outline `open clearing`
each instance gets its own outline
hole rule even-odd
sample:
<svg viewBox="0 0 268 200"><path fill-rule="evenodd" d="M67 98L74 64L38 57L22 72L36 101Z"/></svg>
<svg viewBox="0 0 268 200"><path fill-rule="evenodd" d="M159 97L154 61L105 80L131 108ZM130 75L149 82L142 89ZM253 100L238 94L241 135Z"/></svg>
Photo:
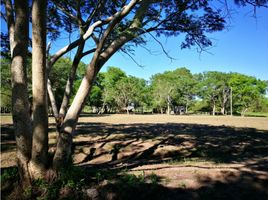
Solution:
<svg viewBox="0 0 268 200"><path fill-rule="evenodd" d="M128 199L268 199L268 118L252 117L202 116L133 115L85 115L80 118L78 126L74 136L74 155L73 160L76 165L91 170L103 170L116 171L119 177L123 170L128 174L133 174L137 177L143 177L144 181L141 185L126 189L127 195L131 195ZM15 144L12 134L12 127L10 117L1 116L1 167L5 168L15 164ZM127 199L123 194L119 194L120 189L117 188L115 183L104 176L99 181L100 189L112 199ZM52 118L50 120L50 146L53 151L56 138L55 129Z"/></svg>

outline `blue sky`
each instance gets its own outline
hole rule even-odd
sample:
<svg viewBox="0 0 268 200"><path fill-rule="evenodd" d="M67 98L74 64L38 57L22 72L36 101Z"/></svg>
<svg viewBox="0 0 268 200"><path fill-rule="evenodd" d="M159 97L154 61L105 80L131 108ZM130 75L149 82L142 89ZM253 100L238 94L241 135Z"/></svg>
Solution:
<svg viewBox="0 0 268 200"><path fill-rule="evenodd" d="M209 50L209 53L204 52L200 55L195 48L181 50L180 45L183 40L184 36L179 36L175 38L169 38L161 37L160 39L166 50L175 60L171 61L161 50L161 48L157 42L149 36L147 36L148 40L147 48L158 54L156 55L152 55L142 48L136 48L135 56L133 56L138 63L144 66L143 68L136 65L127 55L123 55L120 53L115 54L105 65L101 71L106 71L108 66L115 66L120 68L128 74L148 80L154 73L161 73L168 70L173 70L179 67L185 67L196 73L207 71L237 72L257 77L263 80L268 80L268 9L263 8L257 10L257 18L252 18L252 7L248 6L239 8L233 5L236 10L232 15L231 19L228 23L229 28L223 31L211 34L209 36L212 40L214 44ZM66 40L68 40L68 35L63 33L60 39L52 43L52 53L66 45ZM86 64L90 62L90 56L83 59ZM1 22L1 29L6 31L6 25ZM67 56L73 56L75 52L67 53Z"/></svg>
<svg viewBox="0 0 268 200"><path fill-rule="evenodd" d="M170 55L176 59L171 62L161 51L161 47L153 39L148 36L149 41L147 47L158 52L158 55L152 55L142 48L137 48L136 53L134 57L136 61L144 66L143 68L136 65L128 56L118 53L111 58L105 65L101 71L106 71L108 66L115 66L120 68L131 75L147 79L148 80L150 76L156 73L161 73L167 70L173 70L179 67L185 67L189 69L194 73L213 70L227 72L237 72L254 76L263 80L268 80L268 9L257 9L257 18L252 18L252 8L247 7L245 8L236 8L237 12L232 15L232 19L228 24L230 27L226 30L208 35L213 40L214 46L209 49L209 53L204 52L200 55L195 48L181 50L180 46L183 36L175 38L160 38L161 41Z"/></svg>

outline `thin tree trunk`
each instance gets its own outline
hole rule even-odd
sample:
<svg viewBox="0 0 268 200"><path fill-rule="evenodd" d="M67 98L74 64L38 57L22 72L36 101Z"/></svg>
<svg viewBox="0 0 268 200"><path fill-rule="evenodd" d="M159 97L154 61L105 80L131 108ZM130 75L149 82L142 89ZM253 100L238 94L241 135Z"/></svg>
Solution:
<svg viewBox="0 0 268 200"><path fill-rule="evenodd" d="M27 87L26 59L27 55L29 30L28 26L29 20L28 13L28 1L24 0L15 0L15 15L16 17L15 22L13 17L14 15L12 5L10 0L7 0L5 3L7 15L10 43L10 47L12 59L11 65L12 95L12 115L17 148L17 155L18 167L20 176L20 180L23 182L23 186L29 185L31 181L28 169L28 164L30 160L31 156L32 138L31 121L30 114L30 108Z"/></svg>
<svg viewBox="0 0 268 200"><path fill-rule="evenodd" d="M69 162L70 160L71 151L72 137L73 130L75 129L78 118L81 111L86 101L86 99L91 89L93 83L96 76L97 71L95 71L95 63L93 63L87 73L87 74L83 79L75 97L72 104L69 109L67 113L62 126L57 143L57 148L54 156L53 163L53 168L57 169L61 168Z"/></svg>
<svg viewBox="0 0 268 200"><path fill-rule="evenodd" d="M33 102L33 139L32 156L30 166L30 172L34 179L39 178L44 176L46 171L48 160L48 123L47 100L47 81L46 58L46 8L47 4L46 0L34 0L32 7L32 72L32 80Z"/></svg>
<svg viewBox="0 0 268 200"><path fill-rule="evenodd" d="M223 105L221 109L221 114L224 115L225 113L225 107Z"/></svg>
<svg viewBox="0 0 268 200"><path fill-rule="evenodd" d="M72 139L72 134L76 126L78 119L80 113L85 103L92 86L97 74L106 61L121 47L128 41L132 39L135 36L129 37L123 36L123 40L121 37L110 45L105 51L101 53L103 47L107 38L110 34L114 28L131 10L138 2L137 0L131 0L121 11L116 14L111 22L108 26L98 44L95 52L84 77L72 103L72 104L67 112L66 116L62 125L60 135L57 142L57 148L54 156L53 163L53 167L57 169L62 167L70 160ZM135 21L134 24L138 24Z"/></svg>
<svg viewBox="0 0 268 200"><path fill-rule="evenodd" d="M168 94L167 103L167 113L166 114L170 115L170 96Z"/></svg>
<svg viewBox="0 0 268 200"><path fill-rule="evenodd" d="M70 73L67 81L63 98L59 113L59 115L65 117L67 110L67 109L70 99L73 88L73 82L74 82L77 69L78 66L82 55L85 43L83 40L79 46L74 59Z"/></svg>
<svg viewBox="0 0 268 200"><path fill-rule="evenodd" d="M56 102L55 96L54 96L51 84L50 79L47 79L47 88L50 101L54 117L55 117L55 119L59 118L59 115L57 107Z"/></svg>
<svg viewBox="0 0 268 200"><path fill-rule="evenodd" d="M248 108L244 108L246 109L242 109L241 114L242 117L244 117L246 112L247 112Z"/></svg>
<svg viewBox="0 0 268 200"><path fill-rule="evenodd" d="M214 101L213 103L213 112L212 110L213 114L212 112L213 116L215 116L216 106Z"/></svg>

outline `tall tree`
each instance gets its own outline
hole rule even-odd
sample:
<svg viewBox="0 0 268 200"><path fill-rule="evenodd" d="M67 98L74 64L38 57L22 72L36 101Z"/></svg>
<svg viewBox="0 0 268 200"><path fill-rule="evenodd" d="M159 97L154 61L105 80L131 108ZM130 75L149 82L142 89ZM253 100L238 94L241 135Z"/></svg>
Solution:
<svg viewBox="0 0 268 200"><path fill-rule="evenodd" d="M29 13L28 9L29 5L27 0L15 0L13 5L11 0L6 0L5 5L8 30L10 44L11 66L12 97L12 113L17 149L17 155L20 178L24 185L30 184L30 176L28 168L28 164L31 158L32 136L29 99L28 95L27 86L26 61L28 44L29 30Z"/></svg>
<svg viewBox="0 0 268 200"><path fill-rule="evenodd" d="M47 96L47 82L46 59L46 8L47 4L46 0L33 0L32 7L32 90L33 96L32 109L33 127L32 152L30 166L30 172L34 178L41 178L45 175L48 163L48 119Z"/></svg>
<svg viewBox="0 0 268 200"><path fill-rule="evenodd" d="M13 117L17 143L19 166L21 170L22 180L30 179L29 170L33 178L43 176L44 172L49 166L47 154L47 105L46 88L51 89L45 85L50 83L47 74L59 58L68 52L77 47L77 56L72 65L64 96L68 97L64 104L65 112L64 118L59 125L59 135L53 161L53 166L55 170L65 166L66 162L70 160L72 139L72 135L76 127L78 119L98 73L104 64L118 51L129 52L135 45L146 44L145 34L157 40L154 35L176 36L181 33L185 33L185 40L181 45L182 49L197 45L202 49L212 45L211 41L206 37L206 33L223 30L225 24L224 15L211 4L212 0L198 1L173 1L138 0L116 1L112 0L104 1L77 1L71 0L57 1L52 0L48 1L48 9L45 0L35 0L31 1L21 0L15 0L13 5L11 0L5 0L5 8L9 34L10 47L12 62L11 66L12 82L12 101ZM33 121L31 121L29 110L29 100L27 91L26 58L29 35L29 7L32 7L32 41L33 47L32 51L33 57ZM45 35L47 29L49 37L55 40L63 32L74 32L79 29L78 39L68 44L51 56L47 56L48 60L45 60L46 44ZM93 54L72 103L68 107L73 78L77 65L82 57L91 53ZM84 49L84 43L90 39L93 49ZM259 6L267 2L267 0L250 2ZM244 3L249 2L241 0L235 2ZM49 97L53 97L53 92L49 92ZM46 15L47 9L50 14ZM46 63L46 71L44 66Z"/></svg>
<svg viewBox="0 0 268 200"><path fill-rule="evenodd" d="M230 86L232 87L233 95L233 103L234 107L238 113L239 112L242 116L244 116L247 110L261 97L265 94L266 87L266 83L263 81L259 80L254 77L243 75L244 74L233 73L232 75L231 73Z"/></svg>
<svg viewBox="0 0 268 200"><path fill-rule="evenodd" d="M222 84L220 80L221 80L222 73L214 71L204 72L200 77L200 81L201 89L199 92L200 96L207 101L208 101L212 110L212 115L215 115L216 111L217 104L219 101L219 97L221 93L221 90Z"/></svg>

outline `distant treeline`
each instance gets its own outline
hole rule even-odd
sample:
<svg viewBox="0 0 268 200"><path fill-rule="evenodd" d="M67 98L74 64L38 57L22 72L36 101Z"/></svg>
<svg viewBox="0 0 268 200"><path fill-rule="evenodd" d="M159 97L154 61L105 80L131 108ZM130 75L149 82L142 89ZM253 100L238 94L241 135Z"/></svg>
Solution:
<svg viewBox="0 0 268 200"><path fill-rule="evenodd" d="M218 114L226 115L231 113L244 115L246 111L257 112L268 112L268 100L266 96L268 81L263 81L251 76L238 73L227 73L214 71L210 71L197 74L193 74L186 68L179 68L173 71L168 71L154 75L148 80L128 75L118 67L109 67L106 72L100 72L97 77L93 86L84 111L96 113L113 113L126 112L149 113L183 114L192 113L209 113L213 115ZM62 58L53 67L49 76L52 82L56 99L61 99L63 95L65 85L71 66L71 60L67 58ZM6 112L10 111L11 105L11 84L9 66L8 60L1 59L1 112ZM80 63L75 81L73 94L75 94L83 76L86 66L84 63ZM31 85L29 85L29 92L30 94Z"/></svg>

